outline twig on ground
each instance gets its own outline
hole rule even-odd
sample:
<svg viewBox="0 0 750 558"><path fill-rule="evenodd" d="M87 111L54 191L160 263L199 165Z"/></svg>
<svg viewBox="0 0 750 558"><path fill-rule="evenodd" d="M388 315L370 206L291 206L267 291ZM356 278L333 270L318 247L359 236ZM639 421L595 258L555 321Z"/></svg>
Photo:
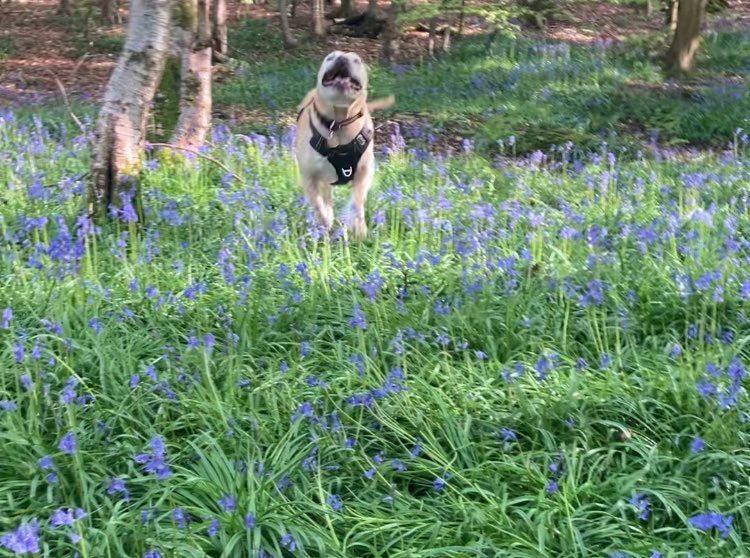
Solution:
<svg viewBox="0 0 750 558"><path fill-rule="evenodd" d="M196 150L188 147L184 147L168 143L148 143L148 146L153 147L164 147L188 152L215 164L224 170L234 178L244 184L244 180L221 162L214 158L207 155L203 154Z"/></svg>

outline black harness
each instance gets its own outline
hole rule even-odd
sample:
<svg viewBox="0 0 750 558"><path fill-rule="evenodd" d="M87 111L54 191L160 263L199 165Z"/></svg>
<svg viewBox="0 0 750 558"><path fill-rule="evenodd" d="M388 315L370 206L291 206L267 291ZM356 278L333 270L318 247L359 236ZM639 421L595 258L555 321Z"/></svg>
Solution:
<svg viewBox="0 0 750 558"><path fill-rule="evenodd" d="M315 151L328 160L335 170L337 177L337 181L331 184L336 185L348 184L353 178L360 160L372 140L372 130L363 129L347 144L331 147L327 145L327 139L316 128L310 115L310 124L312 132L310 144ZM330 120L323 116L313 104L316 113L322 124L329 130L329 138L338 130L357 120L363 116L362 112L341 121ZM300 117L304 107L297 116Z"/></svg>

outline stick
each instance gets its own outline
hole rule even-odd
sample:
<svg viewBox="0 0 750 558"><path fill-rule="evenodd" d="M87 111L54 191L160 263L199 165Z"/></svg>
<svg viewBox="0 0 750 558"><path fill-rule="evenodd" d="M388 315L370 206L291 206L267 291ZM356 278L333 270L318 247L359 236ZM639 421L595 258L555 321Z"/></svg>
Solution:
<svg viewBox="0 0 750 558"><path fill-rule="evenodd" d="M232 171L225 165L216 159L201 153L194 149L188 147L184 147L168 143L149 143L148 145L152 147L165 147L188 152L215 164L231 175L242 184L244 184L244 180Z"/></svg>
<svg viewBox="0 0 750 558"><path fill-rule="evenodd" d="M70 105L70 103L64 87L60 81L51 71L47 70L47 71L54 79L63 97L64 102L67 110L69 114L84 135L86 135L87 131L81 122L78 118L74 113Z"/></svg>

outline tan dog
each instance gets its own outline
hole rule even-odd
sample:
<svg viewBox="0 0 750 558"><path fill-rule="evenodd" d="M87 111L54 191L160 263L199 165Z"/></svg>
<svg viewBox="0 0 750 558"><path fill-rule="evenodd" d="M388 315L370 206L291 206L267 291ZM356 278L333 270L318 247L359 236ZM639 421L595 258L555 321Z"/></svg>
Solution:
<svg viewBox="0 0 750 558"><path fill-rule="evenodd" d="M295 153L304 191L318 221L329 230L333 223L332 184L351 184L348 228L358 238L366 237L365 203L374 175L375 165L373 141L375 132L370 112L390 107L394 101L394 96L367 102L368 73L359 55L334 51L325 58L319 69L316 88L308 92L299 107Z"/></svg>

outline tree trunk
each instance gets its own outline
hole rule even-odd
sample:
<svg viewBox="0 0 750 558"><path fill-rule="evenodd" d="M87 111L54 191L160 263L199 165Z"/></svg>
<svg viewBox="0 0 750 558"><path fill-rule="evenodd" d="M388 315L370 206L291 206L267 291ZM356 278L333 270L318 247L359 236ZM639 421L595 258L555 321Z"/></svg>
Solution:
<svg viewBox="0 0 750 558"><path fill-rule="evenodd" d="M399 0L391 0L388 12L387 19L383 33L383 42L381 54L382 59L388 63L393 62L398 55L399 49L399 37L397 17L401 10L401 5Z"/></svg>
<svg viewBox="0 0 750 558"><path fill-rule="evenodd" d="M451 27L450 22L445 28L443 32L442 51L444 53L448 53L450 49L451 43Z"/></svg>
<svg viewBox="0 0 750 558"><path fill-rule="evenodd" d="M182 4L193 11L195 18L184 18L181 30L183 36L181 57L180 112L172 142L181 147L193 149L200 147L204 142L211 124L212 99L211 82L212 37L210 15L210 0L182 0Z"/></svg>
<svg viewBox="0 0 750 558"><path fill-rule="evenodd" d="M368 0L368 5L366 13L367 18L370 19L375 19L377 12L377 0Z"/></svg>
<svg viewBox="0 0 750 558"><path fill-rule="evenodd" d="M325 31L323 17L323 0L312 0L312 31L314 35L318 37L322 37L325 35Z"/></svg>
<svg viewBox="0 0 750 558"><path fill-rule="evenodd" d="M341 3L339 7L335 12L333 16L335 18L340 18L347 19L355 15L357 12L356 6L354 0L341 0Z"/></svg>
<svg viewBox="0 0 750 558"><path fill-rule="evenodd" d="M296 11L299 1L300 0L292 0L291 10L290 11L290 15L292 18L296 17Z"/></svg>
<svg viewBox="0 0 750 558"><path fill-rule="evenodd" d="M465 21L465 0L461 0L459 17L458 28L457 32L459 36L463 36Z"/></svg>
<svg viewBox="0 0 750 558"><path fill-rule="evenodd" d="M60 0L58 6L57 13L61 15L70 15L70 0Z"/></svg>
<svg viewBox="0 0 750 558"><path fill-rule="evenodd" d="M226 58L228 54L227 11L226 0L214 0L212 8L212 16L213 28L212 32L213 40L213 51L221 58Z"/></svg>
<svg viewBox="0 0 750 558"><path fill-rule="evenodd" d="M429 23L428 49L428 54L430 57L434 57L435 51L435 41L437 33L437 17L431 17Z"/></svg>
<svg viewBox="0 0 750 558"><path fill-rule="evenodd" d="M149 106L154 97L169 47L170 0L132 0L130 7L130 18L126 43L109 81L98 118L91 173L91 183L88 196L89 212L92 216L105 216L111 204L118 204L122 177L137 172L141 161Z"/></svg>
<svg viewBox="0 0 750 558"><path fill-rule="evenodd" d="M294 48L299 45L291 32L289 24L289 17L287 11L287 0L278 0L281 23L282 36L284 45L285 48L290 49Z"/></svg>
<svg viewBox="0 0 750 558"><path fill-rule="evenodd" d="M678 0L668 0L667 7L665 17L665 23L670 29L673 33L676 31L678 14Z"/></svg>
<svg viewBox="0 0 750 558"><path fill-rule="evenodd" d="M687 72L692 69L700 41L700 33L703 22L707 0L679 0L678 7L677 25L672 43L667 55L666 68L669 75L678 75Z"/></svg>
<svg viewBox="0 0 750 558"><path fill-rule="evenodd" d="M114 25L122 22L119 16L118 5L117 0L101 0L101 10L102 18L103 22L107 25Z"/></svg>

